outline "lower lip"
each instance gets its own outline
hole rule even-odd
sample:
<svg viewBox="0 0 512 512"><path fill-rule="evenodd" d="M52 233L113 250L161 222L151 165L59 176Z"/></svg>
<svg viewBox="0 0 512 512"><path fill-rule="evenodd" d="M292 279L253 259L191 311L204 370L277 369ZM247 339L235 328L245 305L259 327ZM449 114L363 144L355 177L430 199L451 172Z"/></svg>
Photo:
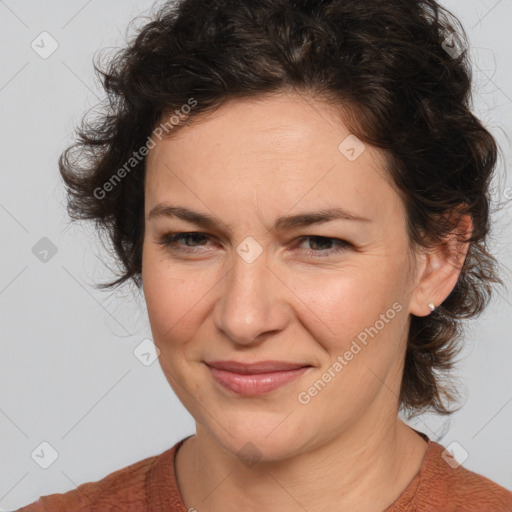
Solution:
<svg viewBox="0 0 512 512"><path fill-rule="evenodd" d="M216 381L226 388L240 395L258 395L270 392L297 379L312 367L305 367L293 370L272 372L259 374L240 374L215 368L208 366L209 370Z"/></svg>

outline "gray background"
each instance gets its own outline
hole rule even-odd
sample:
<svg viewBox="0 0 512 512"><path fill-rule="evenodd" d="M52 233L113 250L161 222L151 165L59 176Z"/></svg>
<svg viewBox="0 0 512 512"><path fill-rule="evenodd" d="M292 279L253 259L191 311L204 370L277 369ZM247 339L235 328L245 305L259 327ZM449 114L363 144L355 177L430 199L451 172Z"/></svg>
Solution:
<svg viewBox="0 0 512 512"><path fill-rule="evenodd" d="M103 263L107 257L90 226L70 225L66 217L64 192L56 164L60 152L72 141L73 131L85 111L103 96L92 67L92 57L100 48L122 46L128 24L137 15L149 13L152 2L140 0L7 1L0 1L0 42L2 59L0 70L1 157L0 216L1 254L0 277L1 350L0 367L0 510L13 510L46 494L69 491L84 482L98 480L111 472L166 449L194 431L194 423L165 380L157 361L147 367L132 353L143 340L151 336L142 297L133 296L129 287L115 292L97 292L90 284L111 277ZM512 375L510 368L512 353L510 322L512 299L508 290L499 290L499 294L482 317L467 323L466 343L457 372L465 391L464 407L448 421L427 415L411 423L446 446L455 440L470 454L463 464L512 490ZM512 40L510 30L512 0L452 0L444 2L461 20L468 32L475 75L475 111L498 139L504 152L494 189L496 206L512 195L509 136L512 131ZM510 244L512 240L511 207L506 205L496 216L491 249L498 255L504 268L511 268ZM58 44L58 49L45 60L30 46L34 40L41 52L51 50L51 39L39 35L46 30ZM59 454L47 470L40 467L52 454L41 442L47 441ZM502 276L509 286L509 271Z"/></svg>

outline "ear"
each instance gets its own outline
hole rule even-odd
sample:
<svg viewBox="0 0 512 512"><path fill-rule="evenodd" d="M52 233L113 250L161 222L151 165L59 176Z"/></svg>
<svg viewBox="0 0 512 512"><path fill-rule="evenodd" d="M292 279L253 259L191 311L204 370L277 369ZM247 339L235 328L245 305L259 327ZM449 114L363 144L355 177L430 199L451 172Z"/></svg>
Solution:
<svg viewBox="0 0 512 512"><path fill-rule="evenodd" d="M473 224L470 214L451 213L443 215L453 224L453 229L444 241L431 250L422 253L417 256L417 272L414 291L412 292L410 306L410 313L416 316L428 316L431 312L427 304L432 303L437 307L447 298L454 288L457 282L469 248L467 240L471 237L473 230Z"/></svg>

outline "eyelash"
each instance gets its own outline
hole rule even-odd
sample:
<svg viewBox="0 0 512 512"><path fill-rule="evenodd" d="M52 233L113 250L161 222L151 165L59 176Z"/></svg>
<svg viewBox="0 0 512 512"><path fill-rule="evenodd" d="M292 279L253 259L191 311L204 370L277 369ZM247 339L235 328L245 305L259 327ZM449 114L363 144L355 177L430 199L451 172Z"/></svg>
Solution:
<svg viewBox="0 0 512 512"><path fill-rule="evenodd" d="M313 238L313 239L330 240L340 244L337 249L321 250L310 250L306 252L305 257L310 258L327 257L344 251L353 246L353 245L346 241L341 239L316 235L309 235L305 236L299 237L300 242ZM158 243L171 251L176 251L189 254L195 254L199 252L192 248L185 248L177 245L177 240L190 237L197 235L209 237L207 234L198 232L180 232L182 233L165 234ZM326 255L322 255L323 252Z"/></svg>

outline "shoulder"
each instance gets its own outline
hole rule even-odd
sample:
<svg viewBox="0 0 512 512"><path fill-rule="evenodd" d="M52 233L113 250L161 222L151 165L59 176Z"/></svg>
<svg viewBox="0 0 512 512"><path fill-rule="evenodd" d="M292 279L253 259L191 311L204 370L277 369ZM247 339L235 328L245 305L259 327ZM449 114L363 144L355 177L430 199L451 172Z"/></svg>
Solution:
<svg viewBox="0 0 512 512"><path fill-rule="evenodd" d="M76 488L66 493L41 496L38 501L20 509L15 512L77 512L94 510L96 512L141 512L146 510L147 500L147 482L153 467L161 460L166 460L175 450L176 445L157 455L151 456L109 474L100 480L81 484Z"/></svg>
<svg viewBox="0 0 512 512"><path fill-rule="evenodd" d="M506 489L495 482L458 464L449 451L444 446L431 441L424 466L421 471L421 482L415 498L418 504L423 506L417 510L427 511L440 510L447 512L463 510L467 512L512 512L512 492Z"/></svg>

